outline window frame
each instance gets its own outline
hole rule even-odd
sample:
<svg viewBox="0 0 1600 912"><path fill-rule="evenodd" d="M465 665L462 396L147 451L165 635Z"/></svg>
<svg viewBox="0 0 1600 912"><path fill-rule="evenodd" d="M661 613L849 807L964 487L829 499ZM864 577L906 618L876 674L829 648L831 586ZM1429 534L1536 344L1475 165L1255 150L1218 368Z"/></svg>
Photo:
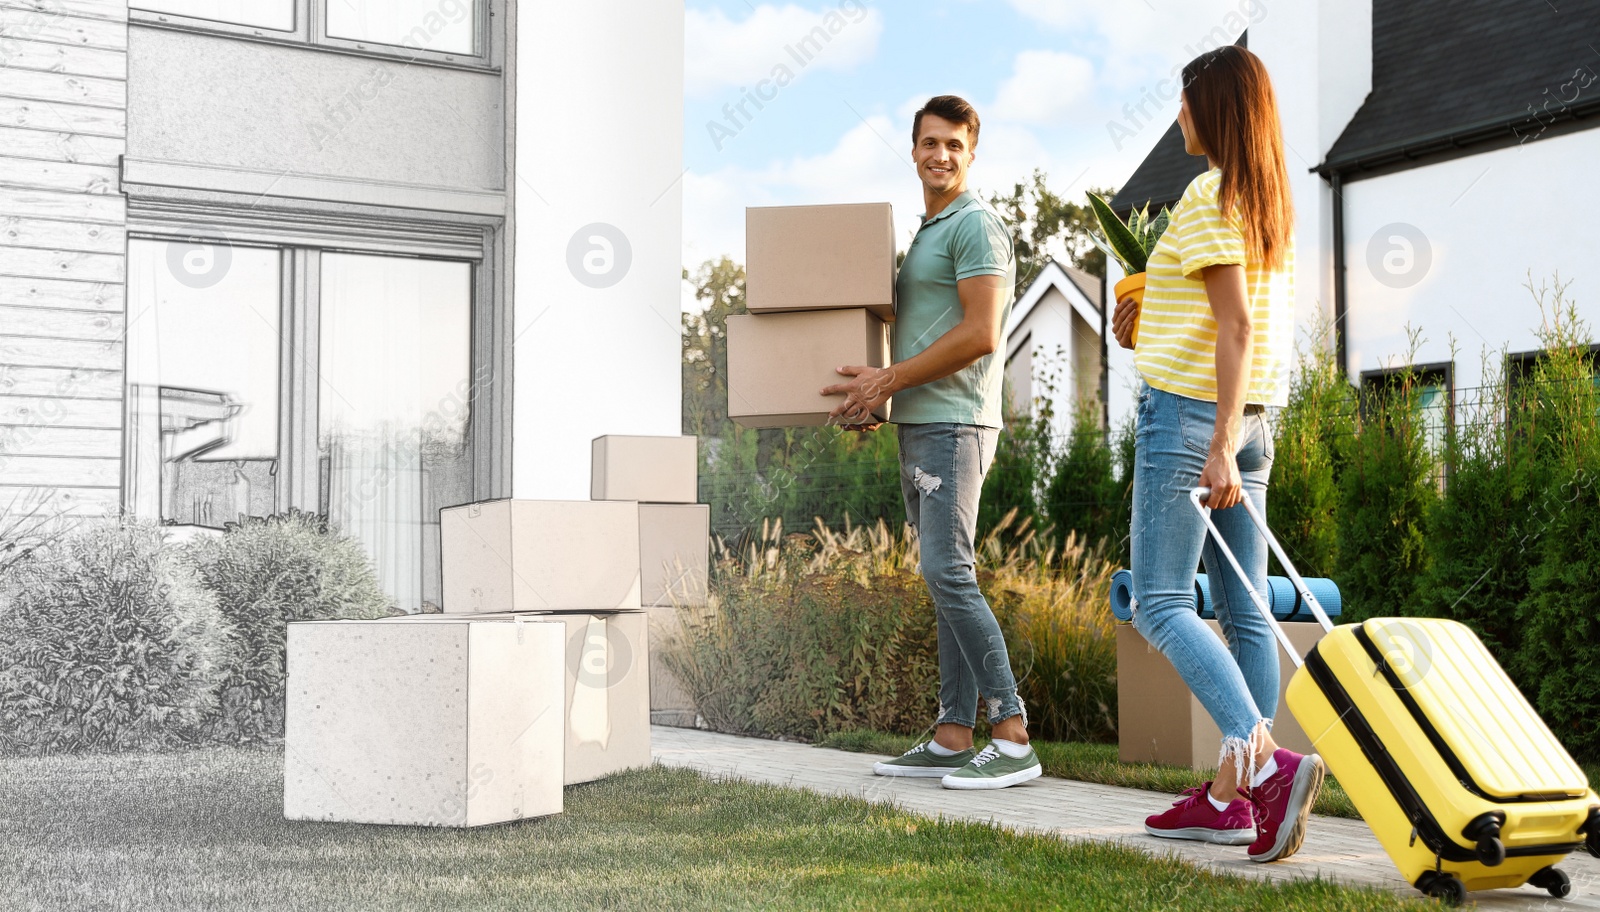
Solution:
<svg viewBox="0 0 1600 912"><path fill-rule="evenodd" d="M183 31L205 33L289 46L451 68L500 73L503 43L499 40L492 23L504 20L504 0L478 0L473 32L475 49L473 54L437 51L329 36L326 25L327 4L338 0L291 0L295 13L295 29L290 32L129 7L129 23Z"/></svg>

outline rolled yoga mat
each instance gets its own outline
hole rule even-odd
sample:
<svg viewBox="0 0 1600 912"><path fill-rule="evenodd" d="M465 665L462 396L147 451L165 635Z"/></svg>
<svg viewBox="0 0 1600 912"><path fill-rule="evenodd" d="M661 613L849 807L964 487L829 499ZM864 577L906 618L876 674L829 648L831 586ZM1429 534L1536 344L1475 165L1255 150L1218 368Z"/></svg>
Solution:
<svg viewBox="0 0 1600 912"><path fill-rule="evenodd" d="M1308 606L1301 601L1290 578L1268 577L1267 599L1275 617L1281 621L1314 621L1315 617ZM1112 576L1110 595L1111 610L1118 622L1131 622L1133 614L1132 574L1124 568ZM1332 580L1324 578L1306 578L1306 585L1331 619L1341 615L1342 599L1338 587ZM1196 603L1199 616L1205 619L1214 619L1215 611L1211 598L1208 575L1202 573L1196 575Z"/></svg>

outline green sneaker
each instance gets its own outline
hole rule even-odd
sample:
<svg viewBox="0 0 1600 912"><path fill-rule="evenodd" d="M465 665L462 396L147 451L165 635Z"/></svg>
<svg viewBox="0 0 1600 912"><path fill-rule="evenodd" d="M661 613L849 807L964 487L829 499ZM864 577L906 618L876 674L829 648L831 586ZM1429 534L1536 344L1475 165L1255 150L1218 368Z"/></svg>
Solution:
<svg viewBox="0 0 1600 912"><path fill-rule="evenodd" d="M986 747L961 768L943 777L941 783L945 788L958 789L996 789L1008 787L1039 777L1042 773L1042 767L1036 753L1030 748L1023 758L1012 758L1000 752L995 745L991 744Z"/></svg>
<svg viewBox="0 0 1600 912"><path fill-rule="evenodd" d="M928 740L915 745L895 760L874 763L874 774L886 776L936 778L944 776L962 768L975 757L976 752L972 747L949 756L939 756L927 750Z"/></svg>

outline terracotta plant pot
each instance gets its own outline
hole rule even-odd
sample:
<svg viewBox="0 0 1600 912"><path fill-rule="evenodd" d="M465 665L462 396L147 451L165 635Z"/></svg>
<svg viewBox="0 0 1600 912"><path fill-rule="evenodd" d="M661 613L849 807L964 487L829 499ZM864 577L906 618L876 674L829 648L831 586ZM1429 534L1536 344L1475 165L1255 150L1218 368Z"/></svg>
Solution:
<svg viewBox="0 0 1600 912"><path fill-rule="evenodd" d="M1136 305L1142 305L1146 283L1146 273L1140 272L1126 277L1115 284L1114 289L1114 301L1120 302L1123 298L1132 298ZM1133 344L1137 344L1139 310L1136 306L1134 318L1134 326L1130 337Z"/></svg>

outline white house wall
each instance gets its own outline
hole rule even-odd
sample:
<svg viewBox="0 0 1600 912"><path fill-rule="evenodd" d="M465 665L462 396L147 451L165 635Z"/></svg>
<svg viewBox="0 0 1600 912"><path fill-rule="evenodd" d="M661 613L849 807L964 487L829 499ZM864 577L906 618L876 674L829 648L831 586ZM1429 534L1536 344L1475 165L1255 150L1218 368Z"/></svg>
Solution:
<svg viewBox="0 0 1600 912"><path fill-rule="evenodd" d="M1098 399L1100 376L1100 345L1098 324L1091 326L1058 287L1052 285L1045 291L1022 322L1013 327L1008 336L1011 361L1007 369L1014 393L1018 394L1018 405L1046 392L1042 380L1046 371L1053 370L1058 373L1054 401L1055 417L1051 434L1062 440L1070 433L1072 421L1071 405L1080 394Z"/></svg>
<svg viewBox="0 0 1600 912"><path fill-rule="evenodd" d="M1350 369L1356 373L1403 362L1407 352L1406 324L1420 328L1426 339L1414 358L1419 364L1451 360L1450 338L1457 340L1456 387L1462 389L1481 385L1480 354L1485 349L1519 351L1538 349L1539 309L1524 286L1531 271L1535 285L1559 273L1594 330L1600 322L1600 265L1591 233L1582 229L1581 214L1600 209L1600 182L1592 179L1593 163L1600 160L1600 130L1592 129L1347 184L1345 211Z"/></svg>
<svg viewBox="0 0 1600 912"><path fill-rule="evenodd" d="M680 320L683 54L684 6L682 0L640 3L635 0L538 0L516 4L514 31L520 48L514 76L514 307L513 496L524 498L587 498L591 438L606 434L668 435L681 433L681 341Z"/></svg>

